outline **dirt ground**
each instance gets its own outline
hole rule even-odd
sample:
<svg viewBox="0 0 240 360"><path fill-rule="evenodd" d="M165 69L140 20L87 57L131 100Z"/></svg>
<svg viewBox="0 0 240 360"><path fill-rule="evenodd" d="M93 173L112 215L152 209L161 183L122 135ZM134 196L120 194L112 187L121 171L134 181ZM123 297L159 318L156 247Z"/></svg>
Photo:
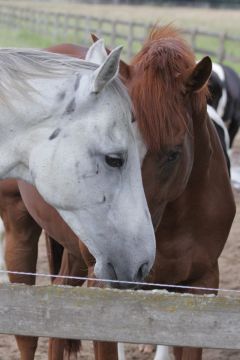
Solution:
<svg viewBox="0 0 240 360"><path fill-rule="evenodd" d="M229 238L220 259L220 268L221 280L220 287L231 289L240 289L240 263L239 259L240 249L240 182L235 184L236 186L234 191L237 207L237 212L231 231ZM19 354L13 337L8 335L0 335L0 360L19 360ZM240 360L240 351L226 350L214 350L206 349L204 351L203 360ZM153 360L154 354L146 354L140 353L137 345L126 345L126 360ZM44 239L40 243L40 257L38 265L38 272L48 272ZM238 137L232 159L235 173L239 174L240 178L240 135ZM92 342L83 342L83 348L78 358L82 360L93 360ZM47 339L41 338L35 358L37 360L47 360ZM39 284L48 283L46 280L41 279L37 280Z"/></svg>

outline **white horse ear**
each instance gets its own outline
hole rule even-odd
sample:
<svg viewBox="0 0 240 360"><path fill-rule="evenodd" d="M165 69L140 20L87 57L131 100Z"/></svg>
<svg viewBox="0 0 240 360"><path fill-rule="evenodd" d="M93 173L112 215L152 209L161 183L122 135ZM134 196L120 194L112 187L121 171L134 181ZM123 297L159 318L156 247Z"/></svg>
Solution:
<svg viewBox="0 0 240 360"><path fill-rule="evenodd" d="M93 76L93 83L92 92L97 93L98 93L109 83L118 75L121 50L124 47L120 46L116 48L107 56L107 57L105 61L99 68L94 71Z"/></svg>
<svg viewBox="0 0 240 360"><path fill-rule="evenodd" d="M99 39L99 40L92 44L88 51L87 52L85 59L87 61L97 64L101 65L105 61L107 57L107 53L105 49L104 42L102 39Z"/></svg>

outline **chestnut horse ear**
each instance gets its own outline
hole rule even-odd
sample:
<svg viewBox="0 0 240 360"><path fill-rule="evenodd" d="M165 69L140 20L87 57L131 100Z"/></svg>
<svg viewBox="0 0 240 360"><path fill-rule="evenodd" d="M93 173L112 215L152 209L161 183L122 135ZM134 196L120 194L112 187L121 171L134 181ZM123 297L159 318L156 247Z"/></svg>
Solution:
<svg viewBox="0 0 240 360"><path fill-rule="evenodd" d="M204 87L208 80L211 74L212 70L212 62L210 58L211 57L206 56L193 67L190 71L188 69L187 73L185 85L186 87L186 92L196 92L200 90Z"/></svg>
<svg viewBox="0 0 240 360"><path fill-rule="evenodd" d="M119 71L120 75L122 76L124 80L130 80L132 74L131 71L131 66L124 62L125 61L120 60L119 67L120 70ZM98 41L99 39L96 34L92 33L91 32L91 36L92 40L94 43ZM108 55L111 51L110 49L106 47L105 49Z"/></svg>

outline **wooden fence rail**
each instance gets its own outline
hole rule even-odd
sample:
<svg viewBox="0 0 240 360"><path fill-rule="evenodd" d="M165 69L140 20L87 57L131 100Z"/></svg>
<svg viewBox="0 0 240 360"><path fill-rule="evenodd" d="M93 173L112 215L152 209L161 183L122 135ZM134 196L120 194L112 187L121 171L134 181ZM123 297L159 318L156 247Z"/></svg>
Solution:
<svg viewBox="0 0 240 360"><path fill-rule="evenodd" d="M104 289L46 286L8 285L0 285L0 333L65 338L114 341L137 343L150 343L154 344L192 346L210 348L240 349L240 299L220 296L199 296L172 294L161 291L125 291Z"/></svg>
<svg viewBox="0 0 240 360"><path fill-rule="evenodd" d="M41 11L29 8L18 7L5 3L1 3L0 10L0 23L13 29L25 29L52 39L52 43L67 41L84 44L89 44L89 32L95 32L100 36L104 36L108 45L112 47L120 43L124 45L125 51L125 55L128 59L138 51L152 24L139 22L131 22L119 20L110 20L106 18L99 18L91 16L68 14L57 12L53 12ZM207 32L197 29L186 29L183 32L197 54L208 54L213 57L216 61L221 62L227 61L234 63L240 63L240 36L231 36L226 33ZM209 47L205 46L209 41Z"/></svg>

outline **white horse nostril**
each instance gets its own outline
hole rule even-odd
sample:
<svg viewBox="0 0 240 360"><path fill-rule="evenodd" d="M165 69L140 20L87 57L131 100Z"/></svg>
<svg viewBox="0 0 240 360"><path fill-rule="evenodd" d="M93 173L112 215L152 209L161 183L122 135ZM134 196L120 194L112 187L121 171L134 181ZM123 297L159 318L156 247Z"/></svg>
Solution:
<svg viewBox="0 0 240 360"><path fill-rule="evenodd" d="M148 274L150 269L149 268L149 264L150 263L146 262L142 264L139 269L135 277L135 281L140 281L144 280L144 279Z"/></svg>
<svg viewBox="0 0 240 360"><path fill-rule="evenodd" d="M113 267L112 263L108 262L107 265L108 269L109 277L111 280L116 280L118 279L117 276L114 266Z"/></svg>
<svg viewBox="0 0 240 360"><path fill-rule="evenodd" d="M125 288L131 288L135 285L130 283L133 282L138 282L143 281L149 272L150 266L149 267L149 262L144 262L140 267L139 266L137 272L132 266L128 266L124 260L121 264L117 263L110 262L106 262L102 269L105 278L110 280L119 281L121 282L117 283L111 284L112 287ZM125 281L126 283L123 282Z"/></svg>

